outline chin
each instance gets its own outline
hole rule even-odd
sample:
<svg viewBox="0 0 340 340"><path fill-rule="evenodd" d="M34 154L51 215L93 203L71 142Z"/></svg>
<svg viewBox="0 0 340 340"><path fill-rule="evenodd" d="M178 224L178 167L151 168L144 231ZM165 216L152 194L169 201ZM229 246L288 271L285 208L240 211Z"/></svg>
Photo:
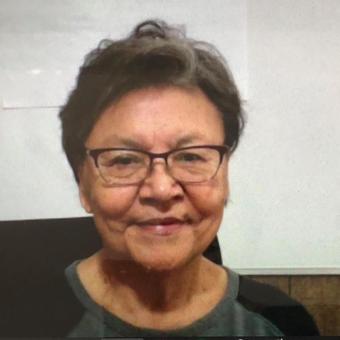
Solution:
<svg viewBox="0 0 340 340"><path fill-rule="evenodd" d="M149 261L145 259L138 259L138 265L142 266L144 269L150 272L155 272L162 273L169 272L177 270L185 265L186 261L171 261L167 260L161 261L163 260L157 261ZM137 261L136 258L135 261Z"/></svg>
<svg viewBox="0 0 340 340"><path fill-rule="evenodd" d="M164 245L156 245L147 247L142 244L132 244L128 245L131 256L133 261L137 263L149 271L162 272L167 272L179 269L189 263L195 256L194 250L192 246L193 245L190 241L185 244L172 245L168 246Z"/></svg>

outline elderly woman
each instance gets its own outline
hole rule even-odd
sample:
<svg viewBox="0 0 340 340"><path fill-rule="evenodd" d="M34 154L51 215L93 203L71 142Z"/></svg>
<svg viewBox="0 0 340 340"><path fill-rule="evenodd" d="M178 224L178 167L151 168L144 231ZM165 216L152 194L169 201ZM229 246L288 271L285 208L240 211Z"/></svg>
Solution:
<svg viewBox="0 0 340 340"><path fill-rule="evenodd" d="M84 307L83 317L68 334L75 337L130 336L207 336L246 335L282 335L282 331L268 319L247 309L237 300L239 279L237 274L208 260L202 254L214 239L221 223L224 209L229 196L228 165L231 153L235 150L243 127L243 119L239 95L231 75L218 52L210 45L185 38L183 34L161 22L147 21L137 26L127 39L116 41L105 41L88 55L78 77L77 83L61 113L63 146L78 183L81 203L87 213L92 214L102 241L102 249L88 258L73 263L66 270L67 279L75 294Z"/></svg>

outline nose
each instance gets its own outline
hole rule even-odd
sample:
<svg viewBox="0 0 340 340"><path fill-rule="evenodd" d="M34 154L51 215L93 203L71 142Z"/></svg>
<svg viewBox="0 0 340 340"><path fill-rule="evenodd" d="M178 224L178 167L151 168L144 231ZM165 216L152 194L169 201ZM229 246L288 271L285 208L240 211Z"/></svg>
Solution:
<svg viewBox="0 0 340 340"><path fill-rule="evenodd" d="M139 193L140 199L144 202L154 205L166 204L183 199L184 193L181 184L177 181L168 173L165 162L161 160L154 160L150 173L141 185Z"/></svg>

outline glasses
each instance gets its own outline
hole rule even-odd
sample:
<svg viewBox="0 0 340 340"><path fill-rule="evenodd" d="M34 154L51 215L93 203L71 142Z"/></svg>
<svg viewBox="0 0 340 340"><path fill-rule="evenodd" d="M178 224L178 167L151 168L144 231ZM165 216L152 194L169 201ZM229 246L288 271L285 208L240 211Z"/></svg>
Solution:
<svg viewBox="0 0 340 340"><path fill-rule="evenodd" d="M86 150L87 154L92 157L101 177L107 184L115 186L137 184L141 182L151 173L153 161L158 158L164 159L167 171L174 179L182 183L201 183L212 179L218 171L222 162L224 154L228 153L230 147L223 145L201 145L174 149L164 153L152 153L138 149L124 148L109 148Z"/></svg>

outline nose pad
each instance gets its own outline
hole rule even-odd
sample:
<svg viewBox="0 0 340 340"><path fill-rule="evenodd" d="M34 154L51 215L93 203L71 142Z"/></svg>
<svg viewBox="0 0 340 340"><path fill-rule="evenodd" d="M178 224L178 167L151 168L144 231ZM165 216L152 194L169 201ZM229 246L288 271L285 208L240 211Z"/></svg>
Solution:
<svg viewBox="0 0 340 340"><path fill-rule="evenodd" d="M157 160L153 161L148 174L141 186L140 191L140 197L159 201L167 201L178 197L183 194L183 191L180 184L171 175L168 170L167 165L163 160Z"/></svg>
<svg viewBox="0 0 340 340"><path fill-rule="evenodd" d="M169 172L167 162L165 159L156 158L152 160L149 171L148 177L151 176L154 171L158 169L156 168L163 168L163 170L167 175L171 176Z"/></svg>

